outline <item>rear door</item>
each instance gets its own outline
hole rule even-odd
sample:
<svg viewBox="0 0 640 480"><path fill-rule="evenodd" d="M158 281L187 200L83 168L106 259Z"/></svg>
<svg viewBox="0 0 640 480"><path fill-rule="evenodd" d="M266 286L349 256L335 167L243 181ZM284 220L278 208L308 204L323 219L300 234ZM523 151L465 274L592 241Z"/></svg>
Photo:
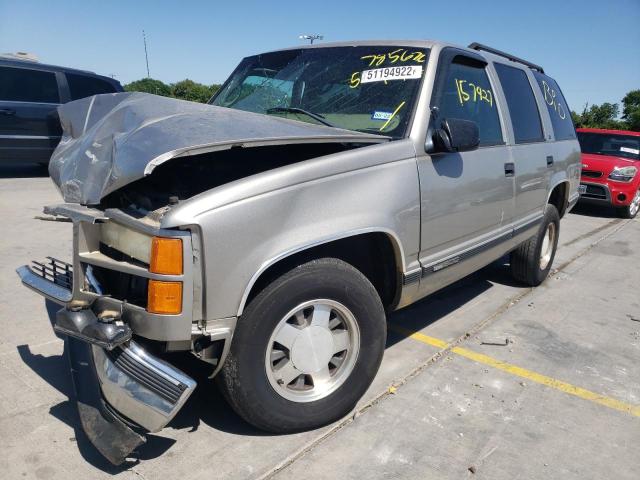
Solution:
<svg viewBox="0 0 640 480"><path fill-rule="evenodd" d="M510 119L510 149L515 169L515 203L514 218L516 232L533 227L541 218L544 206L547 200L548 188L554 160L550 144L545 141L545 135L541 117L528 70L496 62L494 66L500 82L507 105Z"/></svg>
<svg viewBox="0 0 640 480"><path fill-rule="evenodd" d="M0 160L40 162L48 162L52 152L60 139L61 131L56 109L60 102L60 94L56 72L11 66L0 65Z"/></svg>
<svg viewBox="0 0 640 480"><path fill-rule="evenodd" d="M488 70L486 61L478 55L453 48L444 48L440 55L431 106L432 116L430 129L437 128L445 118L456 118L474 121L479 127L480 145L477 150L459 153L441 153L419 156L418 161L421 195L421 261L425 276L431 276L427 282L421 282L421 290L426 293L474 270L494 253L488 251L507 239L513 212L514 179L509 169L511 160L505 144L499 106L494 87L495 81ZM446 268L446 273L435 275ZM460 263L454 268L447 267Z"/></svg>

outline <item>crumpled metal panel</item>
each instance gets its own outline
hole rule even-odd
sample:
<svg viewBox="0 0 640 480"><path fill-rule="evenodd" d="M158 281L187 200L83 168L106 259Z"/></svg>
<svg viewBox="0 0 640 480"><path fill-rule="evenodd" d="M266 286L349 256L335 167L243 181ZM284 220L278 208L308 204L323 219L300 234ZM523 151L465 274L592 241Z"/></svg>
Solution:
<svg viewBox="0 0 640 480"><path fill-rule="evenodd" d="M387 137L367 134L226 108L184 101L143 93L118 93L97 95L68 103L58 108L64 134L50 161L49 173L61 192L66 202L95 205L106 195L152 172L155 167L172 158L241 146L275 145L292 143L349 142L374 143L388 141Z"/></svg>

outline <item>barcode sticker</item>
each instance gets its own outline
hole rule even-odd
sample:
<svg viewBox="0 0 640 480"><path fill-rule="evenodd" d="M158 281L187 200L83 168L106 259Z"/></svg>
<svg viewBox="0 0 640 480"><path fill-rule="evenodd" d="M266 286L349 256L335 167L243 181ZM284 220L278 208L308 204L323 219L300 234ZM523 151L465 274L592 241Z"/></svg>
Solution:
<svg viewBox="0 0 640 480"><path fill-rule="evenodd" d="M362 71L361 77L361 83L368 83L381 81L396 80L421 79L423 70L422 66L398 66L396 67L388 67Z"/></svg>
<svg viewBox="0 0 640 480"><path fill-rule="evenodd" d="M620 147L620 151L633 154L638 155L640 154L640 149L638 149L627 147Z"/></svg>

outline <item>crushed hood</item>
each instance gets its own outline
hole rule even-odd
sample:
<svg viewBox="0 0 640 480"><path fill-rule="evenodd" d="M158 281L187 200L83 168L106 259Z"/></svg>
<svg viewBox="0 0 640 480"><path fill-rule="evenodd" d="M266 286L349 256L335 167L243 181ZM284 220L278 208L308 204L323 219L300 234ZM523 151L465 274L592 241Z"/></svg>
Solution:
<svg viewBox="0 0 640 480"><path fill-rule="evenodd" d="M103 197L120 188L151 173L155 167L173 158L232 148L297 143L343 142L374 143L388 141L387 137L367 134L226 108L184 101L142 93L118 93L98 95L68 103L57 108L63 130L63 136L50 161L49 173L67 203L98 204Z"/></svg>

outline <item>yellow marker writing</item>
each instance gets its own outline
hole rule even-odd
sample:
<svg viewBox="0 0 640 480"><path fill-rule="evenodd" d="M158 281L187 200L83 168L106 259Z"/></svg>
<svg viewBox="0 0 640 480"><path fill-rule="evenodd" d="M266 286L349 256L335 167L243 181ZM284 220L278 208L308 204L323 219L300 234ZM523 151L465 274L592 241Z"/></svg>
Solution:
<svg viewBox="0 0 640 480"><path fill-rule="evenodd" d="M388 125L391 121L396 115L399 111L405 104L407 102L403 101L402 101L394 111L387 121L384 124L380 129L379 131L383 131Z"/></svg>

